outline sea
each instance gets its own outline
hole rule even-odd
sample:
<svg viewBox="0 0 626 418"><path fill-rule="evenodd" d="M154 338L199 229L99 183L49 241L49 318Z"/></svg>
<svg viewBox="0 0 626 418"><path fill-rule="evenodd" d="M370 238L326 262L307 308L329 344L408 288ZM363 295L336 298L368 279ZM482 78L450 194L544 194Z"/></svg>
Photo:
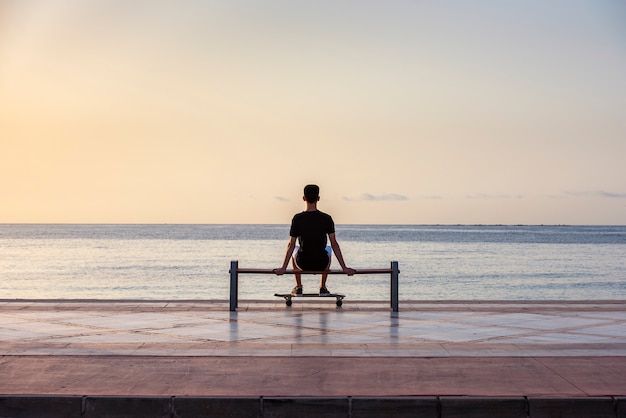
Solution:
<svg viewBox="0 0 626 418"><path fill-rule="evenodd" d="M53 224L0 224L0 299L52 299L227 300L229 296L229 269L231 260L236 260L242 268L276 268L282 264L289 237L289 225ZM473 300L626 300L626 226L460 225L336 225L336 234L347 264L356 269L389 268L392 261L399 262L399 299L436 301ZM328 276L329 291L346 294L349 300L389 300L389 275ZM290 292L294 284L292 276L242 274L239 278L239 299L270 300L275 292ZM305 292L318 290L319 275L303 277ZM340 268L334 258L331 268Z"/></svg>

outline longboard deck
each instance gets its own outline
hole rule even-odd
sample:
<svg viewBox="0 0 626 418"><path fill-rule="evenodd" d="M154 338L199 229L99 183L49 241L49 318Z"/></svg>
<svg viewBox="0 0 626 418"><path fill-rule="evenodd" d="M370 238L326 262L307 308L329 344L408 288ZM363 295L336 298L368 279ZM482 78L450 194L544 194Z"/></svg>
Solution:
<svg viewBox="0 0 626 418"><path fill-rule="evenodd" d="M321 295L317 293L306 293L298 295L294 295L290 293L282 294L276 292L274 296L284 298L287 306L292 306L292 299L295 298L307 297L312 298L312 297L325 298L333 297L336 298L336 303L337 307L342 306L342 299L345 298L345 295L341 294L332 293L324 295Z"/></svg>

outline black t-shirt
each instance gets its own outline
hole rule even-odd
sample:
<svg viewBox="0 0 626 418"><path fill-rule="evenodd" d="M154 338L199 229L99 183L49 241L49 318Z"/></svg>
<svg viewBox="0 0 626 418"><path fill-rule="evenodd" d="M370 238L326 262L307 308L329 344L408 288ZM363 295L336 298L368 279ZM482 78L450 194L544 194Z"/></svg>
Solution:
<svg viewBox="0 0 626 418"><path fill-rule="evenodd" d="M307 211L296 214L293 218L290 230L290 236L298 238L300 248L298 254L298 262L302 268L308 269L315 266L315 270L326 268L328 261L328 256L326 252L327 240L327 235L335 232L335 227L334 222L331 216L318 210L314 211ZM302 264L310 264L306 261L310 261L311 267Z"/></svg>

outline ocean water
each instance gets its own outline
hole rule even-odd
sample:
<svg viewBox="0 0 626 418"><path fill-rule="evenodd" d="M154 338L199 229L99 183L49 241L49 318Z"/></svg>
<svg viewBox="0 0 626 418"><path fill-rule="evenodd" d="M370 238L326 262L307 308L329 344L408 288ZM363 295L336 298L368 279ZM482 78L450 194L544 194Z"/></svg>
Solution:
<svg viewBox="0 0 626 418"><path fill-rule="evenodd" d="M289 225L70 225L0 224L0 299L143 299L150 300L229 299L229 261L238 259L240 267L259 268L275 268L281 264L288 239ZM399 300L626 300L626 226L511 226L337 225L337 236L348 265L354 268L388 268L392 260L398 260L400 268ZM389 276L385 275L329 276L328 286L331 291L340 292L355 300L387 300L389 296ZM256 275L240 275L240 299L272 299L275 292L289 292L293 286L292 276ZM319 276L304 276L305 291L317 291ZM332 268L339 268L334 259Z"/></svg>

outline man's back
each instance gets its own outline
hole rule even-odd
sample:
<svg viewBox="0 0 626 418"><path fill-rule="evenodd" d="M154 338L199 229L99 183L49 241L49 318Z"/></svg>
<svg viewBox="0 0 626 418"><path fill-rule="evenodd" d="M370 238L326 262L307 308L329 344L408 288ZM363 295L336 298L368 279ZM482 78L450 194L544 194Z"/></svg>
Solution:
<svg viewBox="0 0 626 418"><path fill-rule="evenodd" d="M313 211L306 211L296 214L293 219L290 232L290 236L299 238L300 251L303 256L308 257L314 257L322 255L326 253L327 235L335 232L334 222L331 216L318 210Z"/></svg>

